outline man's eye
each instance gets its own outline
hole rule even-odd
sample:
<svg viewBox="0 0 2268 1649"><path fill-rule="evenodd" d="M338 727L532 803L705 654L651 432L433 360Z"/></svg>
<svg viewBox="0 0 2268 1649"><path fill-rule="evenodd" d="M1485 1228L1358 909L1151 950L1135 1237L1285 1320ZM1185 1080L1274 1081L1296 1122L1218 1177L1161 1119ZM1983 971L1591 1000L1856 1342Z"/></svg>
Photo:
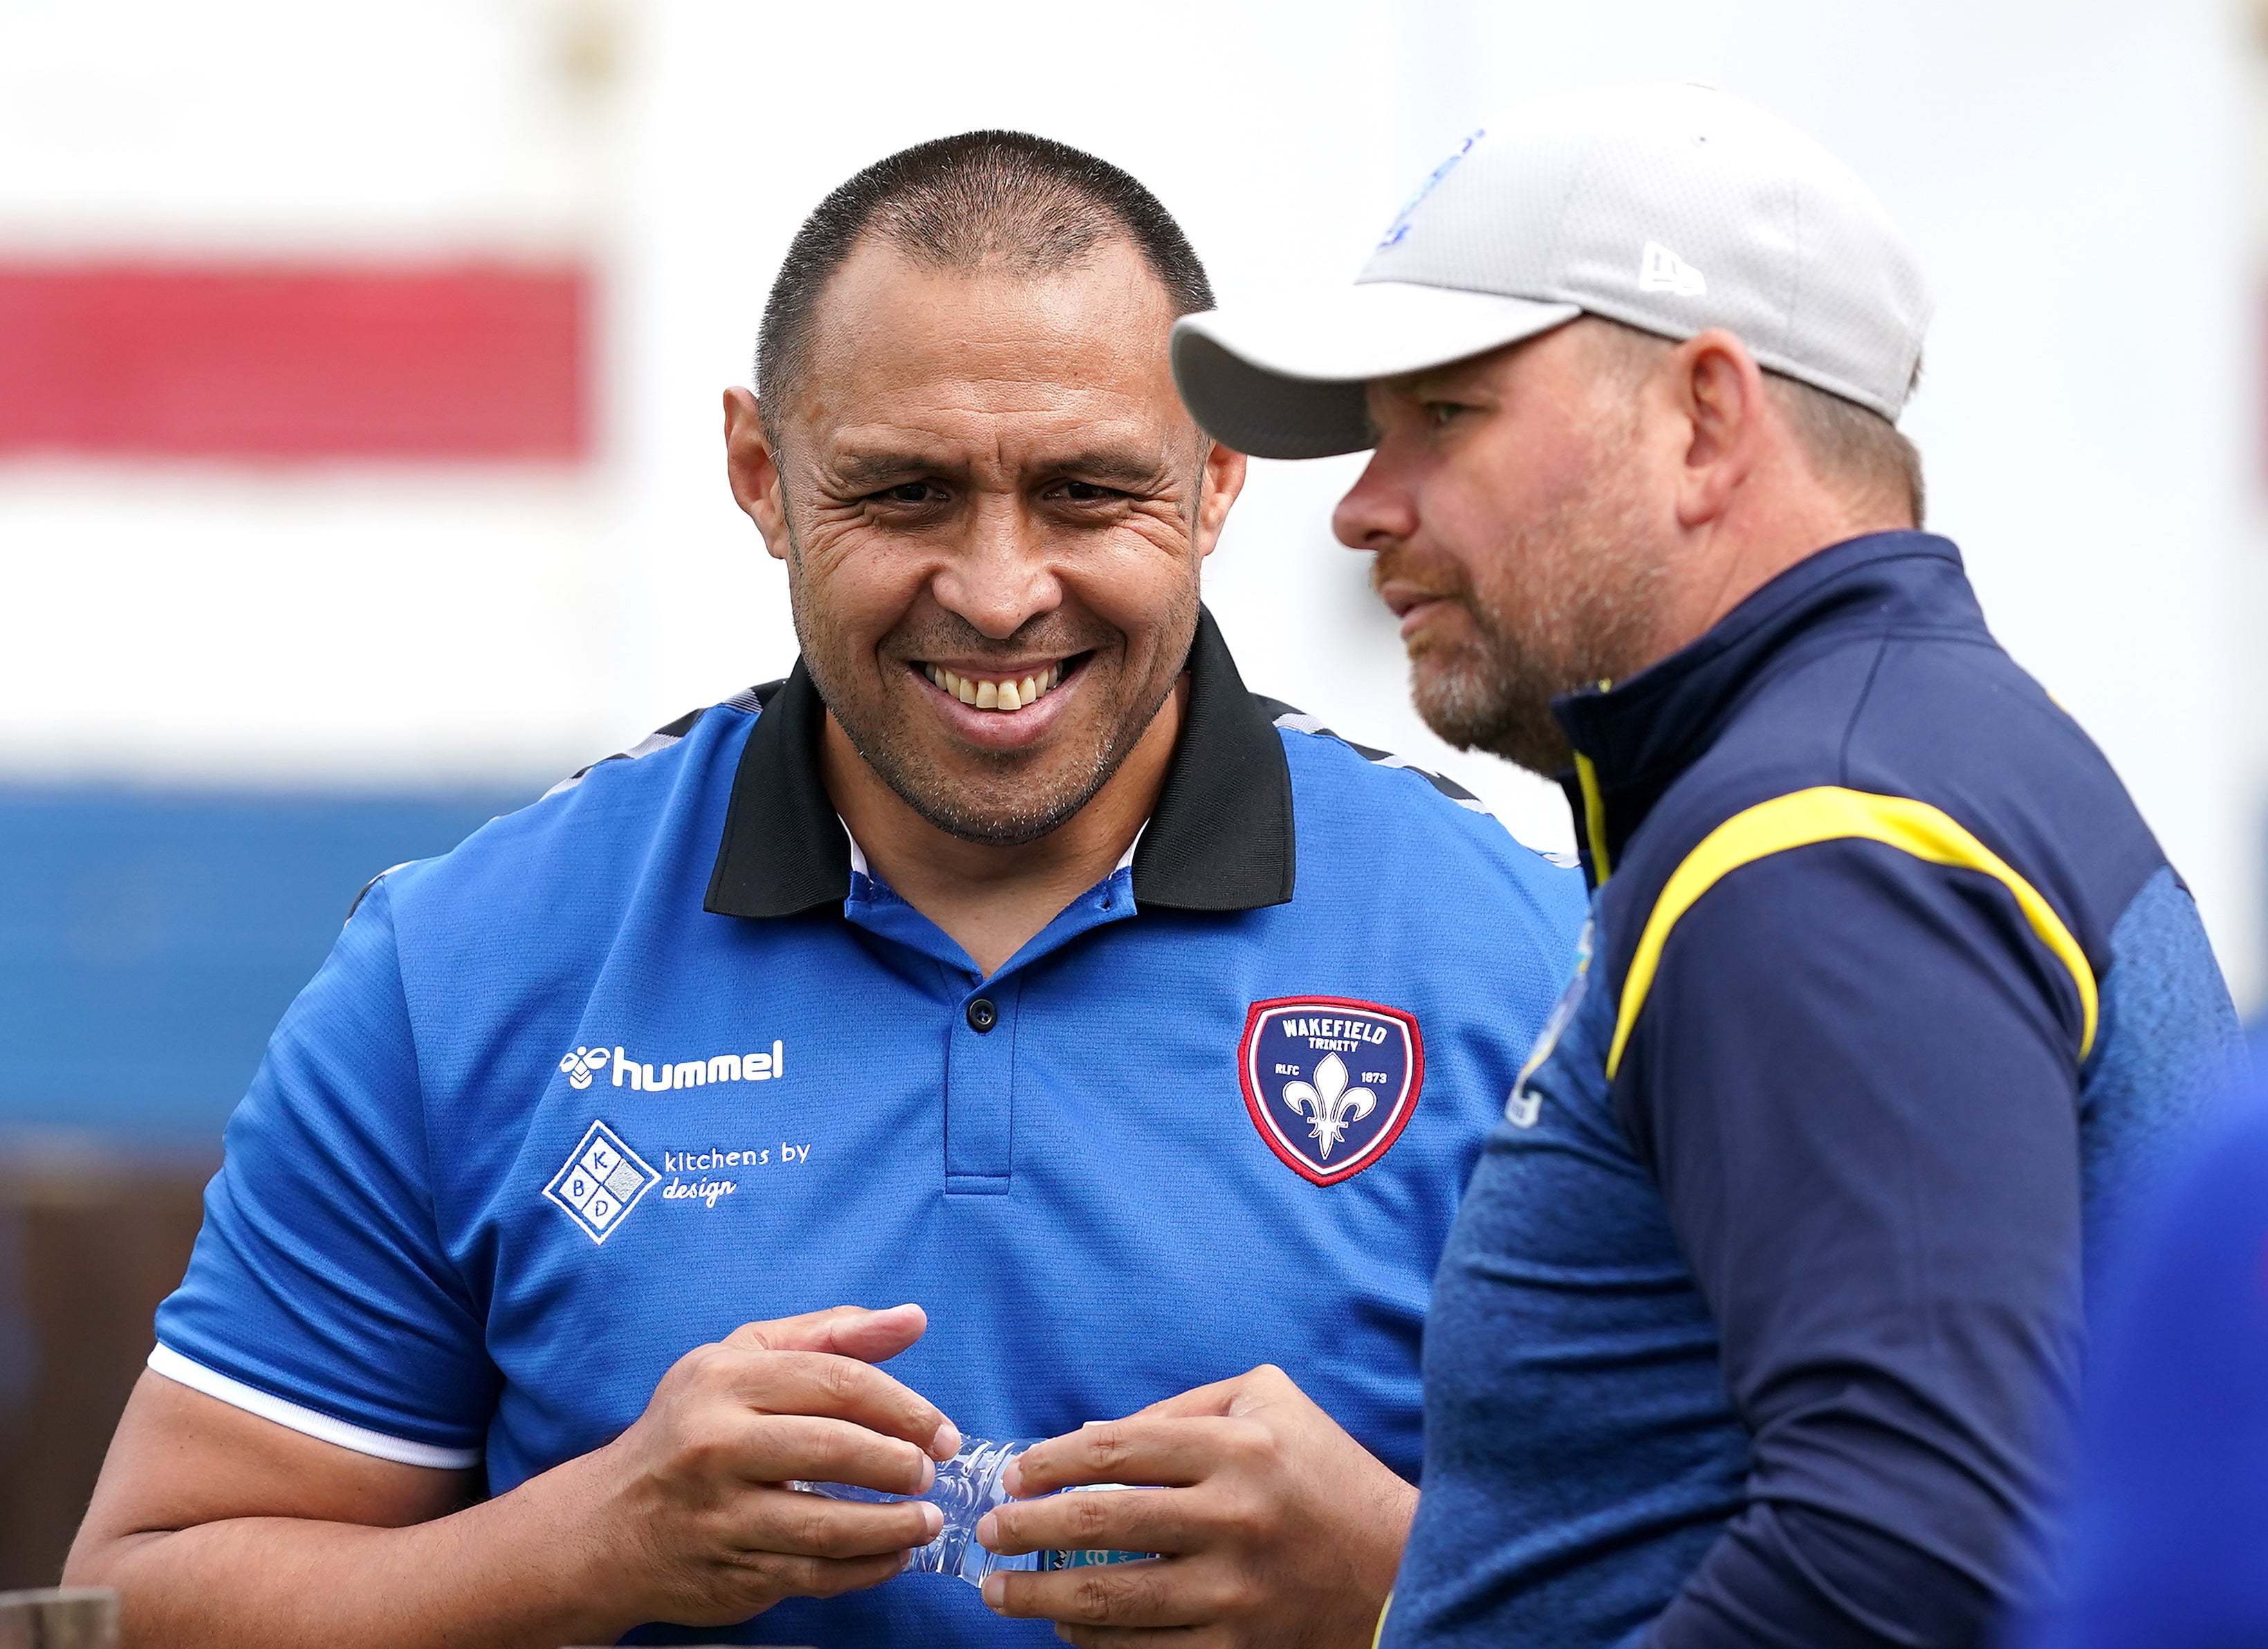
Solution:
<svg viewBox="0 0 2268 1649"><path fill-rule="evenodd" d="M1470 409L1462 404L1445 401L1428 401L1422 404L1427 421L1434 428L1443 427Z"/></svg>
<svg viewBox="0 0 2268 1649"><path fill-rule="evenodd" d="M930 503L939 495L933 483L924 481L917 481L898 484L871 496L877 500L900 504L917 505Z"/></svg>
<svg viewBox="0 0 2268 1649"><path fill-rule="evenodd" d="M1068 481L1061 484L1059 496L1071 502L1086 504L1111 501L1126 496L1116 490L1079 481Z"/></svg>

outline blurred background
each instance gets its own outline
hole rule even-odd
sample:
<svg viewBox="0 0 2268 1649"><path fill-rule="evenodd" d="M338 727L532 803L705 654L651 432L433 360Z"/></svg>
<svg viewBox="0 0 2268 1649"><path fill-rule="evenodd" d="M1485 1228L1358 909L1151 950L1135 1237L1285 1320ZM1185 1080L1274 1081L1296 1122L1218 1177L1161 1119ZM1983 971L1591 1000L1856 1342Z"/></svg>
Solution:
<svg viewBox="0 0 2268 1649"><path fill-rule="evenodd" d="M1960 540L2000 637L2102 743L2195 891L2242 1006L2268 988L2263 682L2268 184L2268 0L1418 0L789 5L769 0L0 0L0 1586L51 1584L161 1296L179 1276L225 1118L363 882L394 863L434 853L594 757L792 664L784 582L723 485L718 392L743 381L763 292L801 216L849 172L908 143L974 126L1025 127L1094 151L1136 173L1182 218L1226 301L1348 277L1416 181L1501 102L1601 79L1703 77L1792 117L1867 176L1918 247L1940 301L1924 388L1905 423L1927 457L1933 526ZM1256 467L1207 582L1248 680L1355 736L1454 774L1533 845L1572 845L1556 791L1434 741L1408 709L1395 631L1327 522L1359 460Z"/></svg>

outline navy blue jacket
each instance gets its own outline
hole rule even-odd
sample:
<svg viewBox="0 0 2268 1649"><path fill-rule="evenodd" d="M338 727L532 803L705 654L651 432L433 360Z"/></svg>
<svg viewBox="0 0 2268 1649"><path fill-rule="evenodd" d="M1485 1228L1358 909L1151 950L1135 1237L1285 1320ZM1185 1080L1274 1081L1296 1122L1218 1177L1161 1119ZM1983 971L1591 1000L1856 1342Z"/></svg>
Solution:
<svg viewBox="0 0 2268 1649"><path fill-rule="evenodd" d="M1950 542L1904 532L1837 544L1775 578L1697 642L1624 684L1560 701L1594 912L1585 958L1488 1143L1440 1266L1427 1331L1425 1495L1388 1627L1387 1644L1794 1645L1966 1644L2036 1578L2038 1528L2080 1355L2084 1233L2166 1151L2237 1046L2234 1013L2192 903L2101 753L1990 636Z"/></svg>

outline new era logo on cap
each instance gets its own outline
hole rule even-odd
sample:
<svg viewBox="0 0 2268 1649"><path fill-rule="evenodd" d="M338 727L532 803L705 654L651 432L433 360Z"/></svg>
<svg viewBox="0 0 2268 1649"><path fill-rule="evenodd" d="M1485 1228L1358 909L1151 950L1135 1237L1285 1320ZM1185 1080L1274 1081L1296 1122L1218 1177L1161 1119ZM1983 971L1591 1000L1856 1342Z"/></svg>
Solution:
<svg viewBox="0 0 2268 1649"><path fill-rule="evenodd" d="M1663 291L1688 297L1705 295L1708 286L1702 273L1658 241L1648 240L1644 247L1639 267L1638 283L1640 291Z"/></svg>
<svg viewBox="0 0 2268 1649"><path fill-rule="evenodd" d="M1741 338L1761 364L1896 420L1912 384L1930 306L1917 266L1866 185L1815 143L1771 114L1710 87L1691 85L1608 87L1546 99L1492 121L1428 178L1351 287L1309 300L1283 294L1249 310L1184 316L1174 329L1172 360L1183 398L1203 427L1231 446L1256 455L1292 459L1359 450L1370 443L1362 384L1444 364L1526 340L1587 313L1675 340L1721 327Z"/></svg>

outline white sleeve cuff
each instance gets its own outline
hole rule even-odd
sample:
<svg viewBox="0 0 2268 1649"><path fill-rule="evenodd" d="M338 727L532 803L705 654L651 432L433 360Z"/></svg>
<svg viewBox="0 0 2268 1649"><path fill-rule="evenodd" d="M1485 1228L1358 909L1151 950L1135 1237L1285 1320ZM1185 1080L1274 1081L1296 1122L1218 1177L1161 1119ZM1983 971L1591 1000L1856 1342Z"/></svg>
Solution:
<svg viewBox="0 0 2268 1649"><path fill-rule="evenodd" d="M146 1365L151 1371L186 1387L301 1433L364 1454L413 1466L460 1471L480 1463L482 1453L476 1449L453 1449L394 1437L361 1427L280 1398L203 1366L161 1343L153 1350Z"/></svg>

